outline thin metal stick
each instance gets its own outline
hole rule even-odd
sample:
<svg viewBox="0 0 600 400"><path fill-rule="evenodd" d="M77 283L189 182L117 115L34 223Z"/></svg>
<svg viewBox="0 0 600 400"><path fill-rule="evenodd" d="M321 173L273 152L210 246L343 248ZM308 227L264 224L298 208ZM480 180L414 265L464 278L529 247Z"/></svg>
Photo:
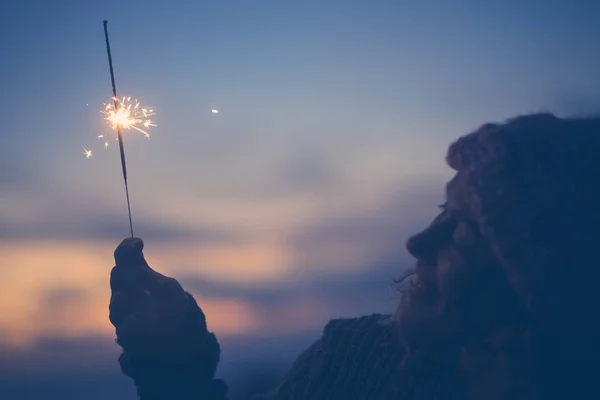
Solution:
<svg viewBox="0 0 600 400"><path fill-rule="evenodd" d="M117 129L121 160L121 163L125 186L129 219L131 237L134 237L129 195L128 188L127 174L125 157L122 134L121 125L117 123ZM118 113L119 109L119 105L116 88L111 53L108 32L107 25L108 21L104 20L104 30L109 64L113 93L113 97L115 112Z"/></svg>

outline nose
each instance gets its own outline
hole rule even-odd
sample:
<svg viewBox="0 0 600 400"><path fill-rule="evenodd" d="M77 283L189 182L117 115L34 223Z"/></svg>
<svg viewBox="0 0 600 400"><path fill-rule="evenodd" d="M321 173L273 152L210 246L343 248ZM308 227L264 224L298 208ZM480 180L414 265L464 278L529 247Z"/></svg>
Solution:
<svg viewBox="0 0 600 400"><path fill-rule="evenodd" d="M407 240L406 247L409 253L414 257L431 265L435 264L438 251L452 240L452 234L456 226L456 221L451 219L444 221L435 221L433 224L423 231L413 236Z"/></svg>

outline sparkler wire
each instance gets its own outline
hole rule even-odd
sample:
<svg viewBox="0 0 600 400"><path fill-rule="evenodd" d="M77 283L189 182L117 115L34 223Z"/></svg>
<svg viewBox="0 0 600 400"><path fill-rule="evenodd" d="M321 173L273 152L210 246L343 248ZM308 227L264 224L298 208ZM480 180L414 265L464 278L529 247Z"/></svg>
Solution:
<svg viewBox="0 0 600 400"><path fill-rule="evenodd" d="M129 195L125 155L124 151L122 133L122 128L119 123L117 126L118 139L120 151L121 163L125 186L130 228L131 237L134 237L133 229L131 211ZM109 64L111 79L115 112L118 113L119 109L119 103L117 95L114 74L111 52L107 26L108 21L104 19L104 30Z"/></svg>

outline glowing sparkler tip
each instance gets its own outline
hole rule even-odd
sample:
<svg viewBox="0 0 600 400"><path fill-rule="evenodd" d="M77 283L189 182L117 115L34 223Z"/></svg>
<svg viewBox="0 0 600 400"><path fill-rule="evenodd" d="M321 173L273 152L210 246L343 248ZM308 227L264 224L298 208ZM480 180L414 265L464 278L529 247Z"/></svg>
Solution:
<svg viewBox="0 0 600 400"><path fill-rule="evenodd" d="M134 129L138 131L148 138L150 134L146 131L151 127L156 126L151 118L154 114L153 110L141 107L138 99L134 99L130 96L125 96L121 99L113 99L116 104L105 104L105 108L102 112L106 115L106 119L114 131L119 128L126 129Z"/></svg>
<svg viewBox="0 0 600 400"><path fill-rule="evenodd" d="M141 133L146 139L150 139L150 135L149 130L153 127L157 126L151 118L155 114L153 109L141 107L139 100L130 96L125 96L121 98L112 97L113 102L104 103L103 109L99 110L105 115L105 119L113 130L124 129L134 129ZM102 140L104 149L108 149L111 138L108 134L100 134L96 136ZM83 153L86 158L92 157L92 151L83 147ZM113 139L118 142L118 136Z"/></svg>

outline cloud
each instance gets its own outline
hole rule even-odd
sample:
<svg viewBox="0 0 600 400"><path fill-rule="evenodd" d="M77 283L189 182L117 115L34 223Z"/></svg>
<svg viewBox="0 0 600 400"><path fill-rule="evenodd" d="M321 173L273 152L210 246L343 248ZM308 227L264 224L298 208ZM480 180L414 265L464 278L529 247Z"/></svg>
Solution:
<svg viewBox="0 0 600 400"><path fill-rule="evenodd" d="M322 326L331 318L356 316L364 313L389 312L395 307L397 299L395 295L393 280L398 272L395 268L371 270L362 273L321 277L308 281L300 282L290 281L268 286L254 287L212 282L194 277L182 277L180 281L184 288L199 298L199 303L202 308L202 297L234 299L249 306L261 319L263 330L271 326L275 335L293 329L300 331L313 330ZM285 328L279 323L270 323L278 316L288 315L290 328ZM299 313L305 314L302 318Z"/></svg>
<svg viewBox="0 0 600 400"><path fill-rule="evenodd" d="M326 264L331 266L330 270L341 268L364 269L364 265L380 268L388 268L394 265L398 268L407 258L404 243L412 235L423 229L437 212L436 205L443 202L444 191L443 180L437 177L425 177L402 183L398 189L377 205L364 209L331 210L331 214L323 215L318 222L293 236L290 242L300 266L304 268ZM338 256L336 260L328 261L332 253ZM349 257L339 257L346 252Z"/></svg>
<svg viewBox="0 0 600 400"><path fill-rule="evenodd" d="M134 211L134 232L147 240L166 242L179 241L196 241L206 243L238 243L244 241L248 230L255 230L259 227L247 227L247 222L257 218L265 230L277 225L285 225L293 219L287 215L297 209L308 209L326 191L331 195L342 179L330 162L316 152L304 151L276 159L260 176L252 175L247 182L233 183L226 179L227 184L211 189L213 196L203 200L204 210L198 208L199 200L194 195L191 200L180 193L158 192L145 204ZM129 230L128 222L120 192L117 208L112 196L93 195L88 192L74 191L70 184L64 187L44 179L39 171L34 174L9 160L0 160L0 200L0 240L46 239L113 239L125 236ZM151 208L160 203L160 212L154 213Z"/></svg>
<svg viewBox="0 0 600 400"><path fill-rule="evenodd" d="M314 194L333 190L341 184L342 178L331 161L314 151L297 151L288 156L273 169L275 175L271 177L271 182L262 191L262 195L289 196L294 196L306 194Z"/></svg>
<svg viewBox="0 0 600 400"><path fill-rule="evenodd" d="M51 312L52 310L59 309L69 304L89 300L89 294L80 287L71 286L69 287L55 287L45 290L40 296L40 301L46 312Z"/></svg>
<svg viewBox="0 0 600 400"><path fill-rule="evenodd" d="M307 302L307 306L317 303L328 313L328 317L356 315L362 313L391 311L397 300L393 280L402 274L403 270L414 262L405 249L404 243L407 238L425 227L437 212L436 201L442 201L443 183L439 178L424 178L404 186L402 190L394 193L378 207L360 212L352 210L343 210L322 218L289 238L288 243L295 256L294 271L277 282L264 283L259 281L252 284L242 284L238 281L215 281L189 274L179 277L184 287L193 293L213 298L230 298L237 299L268 315L278 308ZM335 254L330 258L332 247Z"/></svg>
<svg viewBox="0 0 600 400"><path fill-rule="evenodd" d="M113 239L127 236L129 229L128 222L126 216L102 212L85 212L81 210L74 210L71 216L67 209L53 211L50 210L34 219L11 219L7 216L0 230L0 239L7 240L40 239ZM164 242L179 241L200 241L204 243L237 243L244 240L243 235L230 229L223 229L208 227L191 227L167 221L146 219L135 220L134 230L147 240Z"/></svg>

